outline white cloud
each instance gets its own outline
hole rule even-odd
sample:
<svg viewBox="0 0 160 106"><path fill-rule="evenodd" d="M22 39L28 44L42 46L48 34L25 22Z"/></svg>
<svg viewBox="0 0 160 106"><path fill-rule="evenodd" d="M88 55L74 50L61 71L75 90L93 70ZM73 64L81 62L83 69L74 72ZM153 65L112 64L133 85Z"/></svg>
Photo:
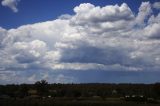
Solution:
<svg viewBox="0 0 160 106"><path fill-rule="evenodd" d="M153 15L149 18L148 23L150 24L159 23L160 21L160 13L156 16Z"/></svg>
<svg viewBox="0 0 160 106"><path fill-rule="evenodd" d="M13 48L13 53L15 53L15 59L19 62L26 63L35 61L43 56L47 49L46 46L45 42L37 40L35 40L33 41L28 43L24 42L18 42L14 43L13 47L12 50Z"/></svg>
<svg viewBox="0 0 160 106"><path fill-rule="evenodd" d="M17 3L21 1L19 0L2 0L1 4L4 6L9 7L11 9L12 9L13 12L18 12L17 5L19 4Z"/></svg>
<svg viewBox="0 0 160 106"><path fill-rule="evenodd" d="M80 6L75 7L74 10L76 14L77 15L73 17L73 21L75 22L74 19L78 21L76 23L80 23L78 24L84 23L81 21L97 22L113 21L122 20L120 19L125 20L123 19L129 20L133 19L134 16L133 16L132 12L126 3L124 3L120 6L116 5L108 5L104 7L102 7L102 8L98 6L96 7L93 5L89 3L83 3L85 4L80 4Z"/></svg>
<svg viewBox="0 0 160 106"><path fill-rule="evenodd" d="M95 7L95 6L89 3L83 3L85 4L80 4L80 6L75 7L74 10L76 14L76 15L72 17L70 23L75 26L75 25L79 25L79 30L81 31L83 29L89 31L93 33L100 33L109 30L120 30L126 28L126 24L127 25L131 24L131 20L135 19L134 18L134 16L131 10L126 3L124 3L121 5L120 6L116 5L108 5L104 7L98 7L100 6ZM129 28L128 25L127 28Z"/></svg>
<svg viewBox="0 0 160 106"><path fill-rule="evenodd" d="M19 42L23 41L21 42L26 42L31 41L36 39L42 41L47 42L48 46L51 48L53 47L55 43L61 39L65 32L67 30L69 33L70 29L71 31L73 30L69 27L68 22L68 20L62 20L58 19L56 20L50 21L28 25L20 26L20 27L16 29L12 29L8 30L8 33L6 37L3 42L6 46L6 44L9 45L13 43L19 41ZM63 29L67 29L66 30L65 30Z"/></svg>
<svg viewBox="0 0 160 106"><path fill-rule="evenodd" d="M146 27L145 30L146 35L147 35L152 38L159 39L160 39L160 27L159 23L155 23L153 24L152 24Z"/></svg>
<svg viewBox="0 0 160 106"><path fill-rule="evenodd" d="M158 71L160 68L160 48L159 50L160 38L159 34L160 28L160 19L159 21L160 14L156 15L152 14L152 10L150 2L143 2L141 5L137 14L134 14L127 4L123 3L122 5L112 5L101 7L93 5L89 3L80 4L74 8L75 14L71 16L69 15L65 15L55 20L44 22L27 25L20 26L19 28L7 30L0 27L0 47L3 49L0 49L0 71L12 71L41 70L47 70L47 74L43 74L42 78L49 78L50 74L48 74L48 71L54 72L56 70L86 70L125 71L150 71L148 70ZM63 82L65 78L69 80L71 79L62 75L54 78L57 82ZM35 71L33 74L28 76L29 77L28 81L36 79L39 79L39 76L35 76Z"/></svg>

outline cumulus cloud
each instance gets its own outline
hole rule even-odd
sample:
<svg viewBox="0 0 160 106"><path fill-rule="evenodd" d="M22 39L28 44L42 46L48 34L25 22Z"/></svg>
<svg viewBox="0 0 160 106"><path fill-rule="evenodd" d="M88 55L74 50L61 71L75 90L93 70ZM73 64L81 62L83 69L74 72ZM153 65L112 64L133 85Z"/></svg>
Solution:
<svg viewBox="0 0 160 106"><path fill-rule="evenodd" d="M113 22L111 21L116 21L125 19L128 20L133 19L134 16L133 16L132 12L126 3L124 3L120 6L116 5L108 5L104 7L102 7L102 8L98 6L96 7L93 5L89 3L84 3L74 8L74 12L76 13L76 16L72 19L76 18L78 22L76 22L81 24L81 22L84 23L81 21L102 22L109 21Z"/></svg>
<svg viewBox="0 0 160 106"><path fill-rule="evenodd" d="M17 3L21 1L19 0L2 0L1 5L2 3L2 7L3 6L9 7L13 12L18 12L17 5L19 4Z"/></svg>
<svg viewBox="0 0 160 106"><path fill-rule="evenodd" d="M100 6L95 7L95 6L89 3L84 3L74 8L74 12L77 14L73 17L72 18L70 23L73 25L76 25L83 26L82 29L85 29L94 33L101 32L105 32L107 30L118 30L123 29L127 26L126 25L130 24L130 21L134 19L134 16L131 10L126 3L124 3L121 5L120 6L116 5L108 5L104 7L98 7Z"/></svg>
<svg viewBox="0 0 160 106"><path fill-rule="evenodd" d="M49 77L51 72L56 73L60 71L69 70L85 71L88 70L115 71L156 71L160 70L160 48L159 50L160 40L159 32L160 30L160 13L157 15L152 14L152 5L148 2L143 2L139 8L139 12L135 15L126 3L119 5L109 5L102 7L98 6L88 3L84 3L74 8L75 15L61 15L58 19L50 21L21 26L15 29L11 29L7 30L0 27L0 48L0 68L1 72L5 72L9 71L17 73L26 73L29 69L32 74L28 75L27 81L31 82L41 78L45 79ZM55 77L53 82L65 82L66 80L70 82L74 80L74 78L70 76L66 76L61 73ZM37 70L41 70L42 75L36 75L36 72L32 70L36 70L38 74ZM5 77L2 78L5 80Z"/></svg>
<svg viewBox="0 0 160 106"><path fill-rule="evenodd" d="M38 59L43 56L43 55L46 50L46 45L43 41L35 40L33 41L28 43L24 42L18 42L14 43L13 47L13 51L15 51L15 59L20 63L28 63L36 61Z"/></svg>

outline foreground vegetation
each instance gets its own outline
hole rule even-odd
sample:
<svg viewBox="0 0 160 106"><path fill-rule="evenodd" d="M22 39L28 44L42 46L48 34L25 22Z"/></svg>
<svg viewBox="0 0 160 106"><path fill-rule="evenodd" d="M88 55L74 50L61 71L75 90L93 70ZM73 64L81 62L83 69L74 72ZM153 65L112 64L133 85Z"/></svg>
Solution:
<svg viewBox="0 0 160 106"><path fill-rule="evenodd" d="M159 106L160 104L160 83L152 84L100 84L96 83L92 84L49 84L44 80L40 81L39 81L34 84L9 85L0 85L0 106L98 106L96 105L105 106L116 106L114 105L121 106Z"/></svg>
<svg viewBox="0 0 160 106"><path fill-rule="evenodd" d="M144 103L132 102L120 101L114 100L116 101L108 101L106 100L107 101L102 100L104 101L98 100L87 100L83 101L77 100L72 99L74 100L69 99L71 100L65 100L61 99L63 100L46 99L38 100L40 99L31 99L33 100L25 99L19 99L15 100L0 100L0 105L3 106L159 106L159 104L155 103L157 104L149 103Z"/></svg>

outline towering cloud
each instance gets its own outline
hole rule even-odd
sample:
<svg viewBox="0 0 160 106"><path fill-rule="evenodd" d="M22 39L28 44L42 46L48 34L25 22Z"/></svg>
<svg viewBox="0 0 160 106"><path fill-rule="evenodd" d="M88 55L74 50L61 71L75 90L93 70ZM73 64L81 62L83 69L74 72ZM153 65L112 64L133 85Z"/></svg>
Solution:
<svg viewBox="0 0 160 106"><path fill-rule="evenodd" d="M12 72L14 76L27 73L25 81L31 81L39 79L40 76L46 78L50 77L51 73L55 74L58 70L63 72L66 70L72 70L85 71L89 70L112 71L144 71L160 71L160 38L159 34L160 28L160 14L156 15L152 14L152 5L148 2L143 2L141 5L137 14L134 14L126 3L119 5L109 5L102 7L98 6L88 3L84 3L77 6L74 9L75 14L71 16L72 15L64 15L57 19L56 20L20 26L19 28L7 30L0 28L0 48L0 69L4 76L11 76ZM75 78L66 76L62 73L56 77L55 81L61 81L60 78L63 78L71 82ZM5 80L6 77L0 77L1 80ZM9 71L11 73L7 74L5 73Z"/></svg>
<svg viewBox="0 0 160 106"><path fill-rule="evenodd" d="M2 0L1 4L4 6L9 7L11 9L12 9L13 12L18 12L17 6L19 1L21 0Z"/></svg>

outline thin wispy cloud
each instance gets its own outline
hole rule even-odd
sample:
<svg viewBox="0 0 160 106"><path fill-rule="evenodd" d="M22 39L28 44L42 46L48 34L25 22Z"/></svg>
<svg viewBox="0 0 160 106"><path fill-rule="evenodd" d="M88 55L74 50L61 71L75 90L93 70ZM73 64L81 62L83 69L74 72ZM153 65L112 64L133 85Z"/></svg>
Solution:
<svg viewBox="0 0 160 106"><path fill-rule="evenodd" d="M160 2L155 2L153 5L154 8L159 9L160 9Z"/></svg>

